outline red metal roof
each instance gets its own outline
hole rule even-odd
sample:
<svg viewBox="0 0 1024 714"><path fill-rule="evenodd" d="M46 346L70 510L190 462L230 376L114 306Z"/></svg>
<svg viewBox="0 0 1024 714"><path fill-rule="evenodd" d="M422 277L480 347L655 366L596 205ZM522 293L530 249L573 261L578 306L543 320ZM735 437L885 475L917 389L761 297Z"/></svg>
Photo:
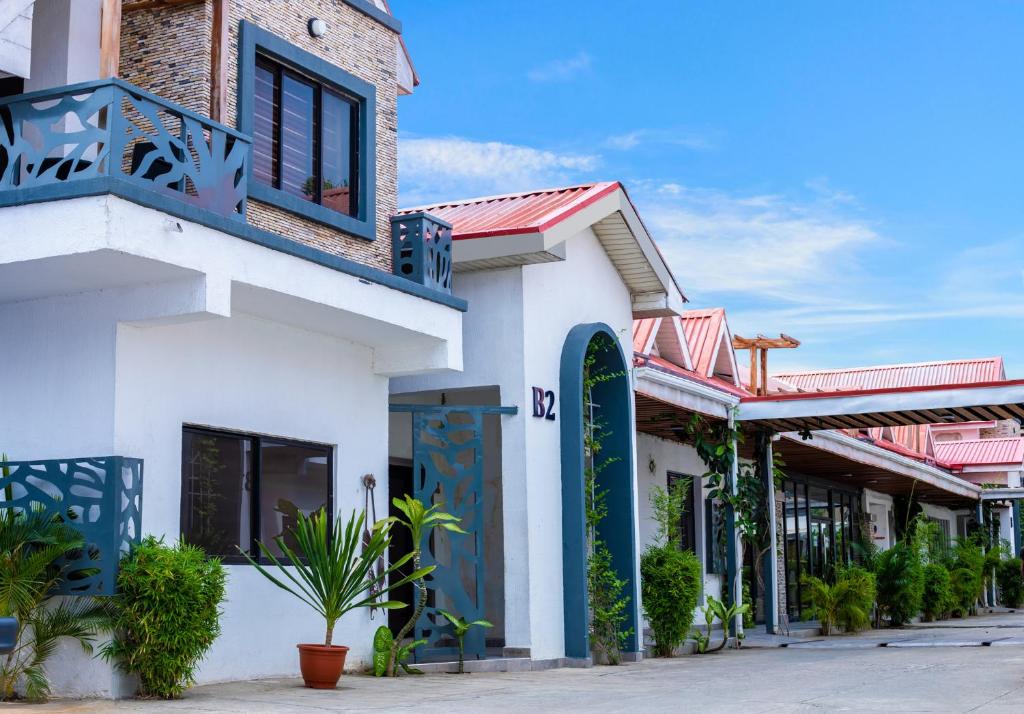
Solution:
<svg viewBox="0 0 1024 714"><path fill-rule="evenodd" d="M1002 357L988 358L927 362L911 364L900 364L846 369L780 373L773 375L803 392L882 389L991 382L1006 380Z"/></svg>
<svg viewBox="0 0 1024 714"><path fill-rule="evenodd" d="M1014 437L1012 438L999 438L938 442L934 444L937 459L954 467L1014 464L1024 464L1024 438Z"/></svg>
<svg viewBox="0 0 1024 714"><path fill-rule="evenodd" d="M600 182L561 188L539 190L531 192L476 198L399 210L399 214L403 214L424 211L452 224L453 239L463 239L544 232L590 204L622 188L618 182Z"/></svg>
<svg viewBox="0 0 1024 714"><path fill-rule="evenodd" d="M708 385L725 392L741 397L747 397L752 396L750 392L718 377L709 377L687 370L659 357L646 355L636 355L633 363L637 366L652 367L661 371Z"/></svg>
<svg viewBox="0 0 1024 714"><path fill-rule="evenodd" d="M695 371L701 375L707 376L711 373L722 325L725 319L725 312L723 308L715 308L700 310L690 310L685 312L680 316L682 328L686 338Z"/></svg>
<svg viewBox="0 0 1024 714"><path fill-rule="evenodd" d="M633 321L633 346L634 352L645 354L647 353L647 346L658 325L658 318L646 318Z"/></svg>

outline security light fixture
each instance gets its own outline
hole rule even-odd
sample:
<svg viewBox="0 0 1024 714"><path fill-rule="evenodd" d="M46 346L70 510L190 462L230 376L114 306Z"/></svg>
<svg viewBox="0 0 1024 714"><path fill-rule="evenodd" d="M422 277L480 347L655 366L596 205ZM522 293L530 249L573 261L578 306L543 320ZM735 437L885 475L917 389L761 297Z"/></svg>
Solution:
<svg viewBox="0 0 1024 714"><path fill-rule="evenodd" d="M308 29L310 36L320 38L326 33L327 25L324 20L317 18L310 18L308 22Z"/></svg>

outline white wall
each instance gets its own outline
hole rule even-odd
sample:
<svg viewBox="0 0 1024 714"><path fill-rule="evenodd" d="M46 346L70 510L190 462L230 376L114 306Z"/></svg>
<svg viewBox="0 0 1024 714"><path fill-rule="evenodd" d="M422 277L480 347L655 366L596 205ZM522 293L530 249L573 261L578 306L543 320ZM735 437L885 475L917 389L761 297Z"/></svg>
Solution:
<svg viewBox="0 0 1024 714"><path fill-rule="evenodd" d="M25 91L32 91L92 80L99 78L100 62L100 0L36 0L32 28L32 46L30 78L25 81Z"/></svg>
<svg viewBox="0 0 1024 714"><path fill-rule="evenodd" d="M632 315L630 294L592 231L588 228L567 241L565 261L495 270L455 274L454 293L469 300L470 308L464 317L464 369L462 373L393 379L392 393L491 385L499 386L502 404L519 406L519 415L502 419L502 446L506 647L529 648L533 658L564 657L564 640L562 572L560 402L556 401L554 422L532 417L531 388L536 386L555 391L560 400L559 376L561 353L568 331L578 324L605 322L618 334L628 364L631 354Z"/></svg>
<svg viewBox="0 0 1024 714"><path fill-rule="evenodd" d="M387 428L387 379L373 374L372 350L342 340L238 314L230 319L143 328L122 325L118 330L115 452L145 458L143 532L174 537L180 530L181 426L188 423L334 445L334 507L343 519L364 505L361 477L368 472L378 476L378 500L387 498L387 456L384 438ZM221 632L198 674L201 682L297 673L296 642L322 642L324 627L320 616L264 579L249 565L228 566L230 575ZM335 632L335 643L351 646L350 667L368 659L374 627L365 610L346 615Z"/></svg>
<svg viewBox="0 0 1024 714"><path fill-rule="evenodd" d="M589 228L567 242L566 261L524 266L523 271L525 370L525 388L523 394L525 430L524 450L526 458L528 530L529 534L531 651L535 659L564 656L562 551L560 453L560 422L531 417L528 389L533 386L554 390L560 400L559 377L561 353L567 335L575 325L596 322L606 322L617 335L628 365L632 355L632 311L630 294L593 232ZM629 420L631 434L633 421L631 401ZM640 521L634 503L634 523ZM562 406L559 400L555 406L557 415ZM639 583L638 563L634 579Z"/></svg>
<svg viewBox="0 0 1024 714"><path fill-rule="evenodd" d="M639 510L640 552L654 540L657 526L654 520L650 499L654 487L667 488L667 475L669 471L697 477L703 474L707 469L692 446L638 432L636 436L636 458ZM705 516L703 504L708 490L705 482L701 478L701 487L694 508L696 540L697 544L696 553L704 573L702 581L703 587L698 599L699 608L695 615L695 624L703 623L703 606L708 595L721 599L722 576L718 574L709 574L705 571L708 544L705 537ZM651 472L649 465L653 459L656 471Z"/></svg>
<svg viewBox="0 0 1024 714"><path fill-rule="evenodd" d="M231 317L143 327L118 322L136 316L138 304L147 302L148 286L0 305L0 329L10 345L0 377L0 391L9 407L0 411L1 448L14 460L121 454L145 459L142 532L175 538L179 532L182 423L200 424L335 445L335 506L343 515L363 506L362 474L387 474L388 379L373 373L373 350L344 340L240 314ZM199 682L297 673L296 642L322 640L324 628L319 616L245 566L230 566L222 633L200 669ZM63 695L109 695L118 691L118 682L107 664L86 658L77 648L63 646L49 667L55 691ZM368 657L375 623L365 611L348 614L335 633L335 642L351 645L350 665L357 666ZM381 478L378 498L387 499L386 478Z"/></svg>

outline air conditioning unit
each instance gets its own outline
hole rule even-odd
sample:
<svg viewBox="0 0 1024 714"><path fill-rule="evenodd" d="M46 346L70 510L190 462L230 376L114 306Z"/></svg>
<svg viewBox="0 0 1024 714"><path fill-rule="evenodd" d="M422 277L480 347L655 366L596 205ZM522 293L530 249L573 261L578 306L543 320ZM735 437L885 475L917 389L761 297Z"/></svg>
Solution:
<svg viewBox="0 0 1024 714"><path fill-rule="evenodd" d="M889 530L888 507L884 504L869 504L868 513L868 519L870 525L872 540L888 542L889 538Z"/></svg>

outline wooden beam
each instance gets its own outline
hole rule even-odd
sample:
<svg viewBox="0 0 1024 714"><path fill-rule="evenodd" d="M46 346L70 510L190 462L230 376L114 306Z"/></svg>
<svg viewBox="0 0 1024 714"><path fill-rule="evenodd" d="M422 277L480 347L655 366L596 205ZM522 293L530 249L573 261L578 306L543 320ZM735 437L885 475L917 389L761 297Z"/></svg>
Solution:
<svg viewBox="0 0 1024 714"><path fill-rule="evenodd" d="M131 12L143 10L163 8L171 8L203 3L206 0L141 0L128 4L124 6L124 12Z"/></svg>
<svg viewBox="0 0 1024 714"><path fill-rule="evenodd" d="M213 0L212 26L211 37L211 58L210 103L209 112L210 118L223 124L227 124L228 60L230 0Z"/></svg>
<svg viewBox="0 0 1024 714"><path fill-rule="evenodd" d="M758 394L758 352L757 347L751 347L751 381L750 388L752 394Z"/></svg>
<svg viewBox="0 0 1024 714"><path fill-rule="evenodd" d="M118 77L119 71L120 47L121 9L121 0L102 0L101 11L100 50L100 79Z"/></svg>
<svg viewBox="0 0 1024 714"><path fill-rule="evenodd" d="M761 358L760 371L760 382L759 387L761 395L767 395L769 391L768 376L768 348L761 348L760 351Z"/></svg>
<svg viewBox="0 0 1024 714"><path fill-rule="evenodd" d="M768 338L760 334L753 338L747 338L739 336L733 336L733 345L734 349L749 349L753 347L767 349L790 349L799 347L801 343L796 339L781 333L778 338Z"/></svg>

